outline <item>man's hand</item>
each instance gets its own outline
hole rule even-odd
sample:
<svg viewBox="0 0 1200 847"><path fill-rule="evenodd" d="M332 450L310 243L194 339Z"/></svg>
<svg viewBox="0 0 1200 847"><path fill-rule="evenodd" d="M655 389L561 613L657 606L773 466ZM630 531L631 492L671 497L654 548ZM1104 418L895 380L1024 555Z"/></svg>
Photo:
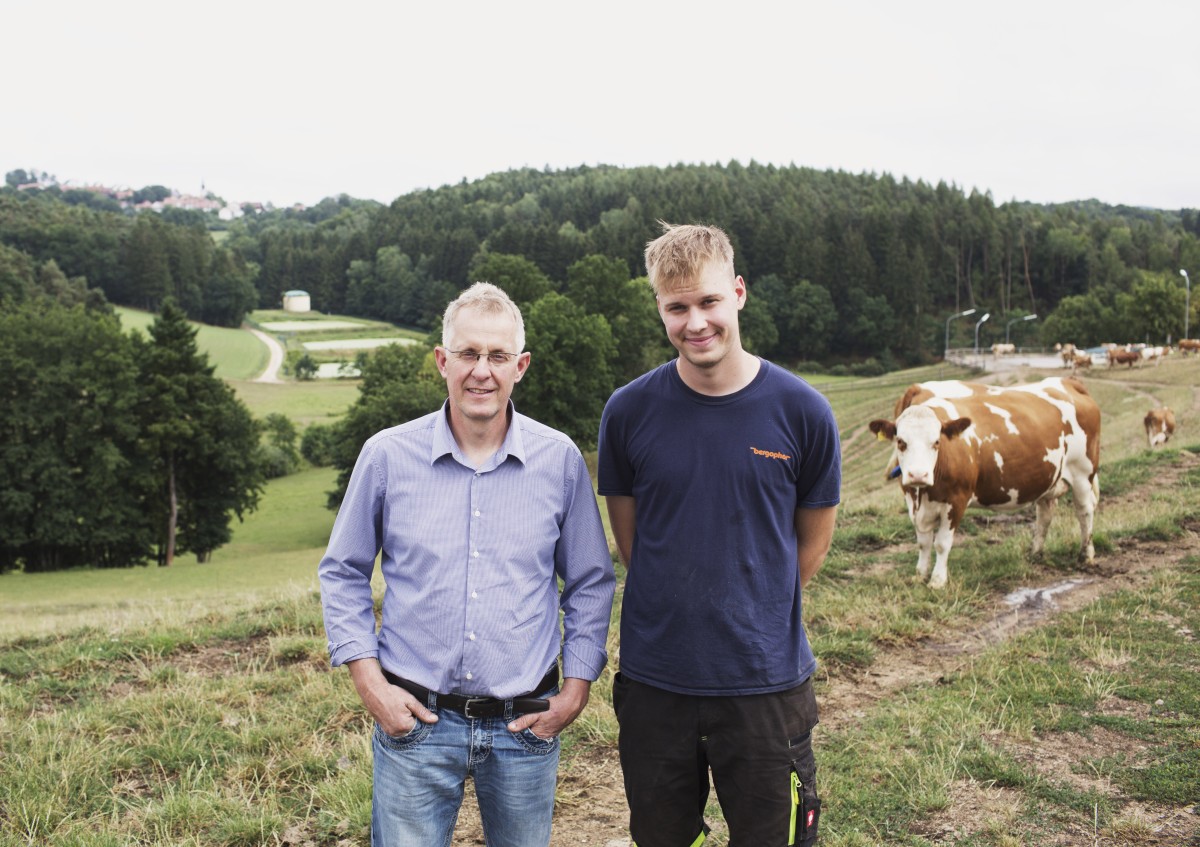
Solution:
<svg viewBox="0 0 1200 847"><path fill-rule="evenodd" d="M377 659L372 658L357 660L347 663L356 689L363 703L385 734L394 737L405 735L415 727L418 720L424 723L435 723L439 718L407 691L388 682L384 675Z"/></svg>
<svg viewBox="0 0 1200 847"><path fill-rule="evenodd" d="M537 737L547 740L554 738L578 717L588 702L590 690L590 682L577 678L566 678L558 694L549 698L550 707L546 712L524 714L507 725L510 732L518 732L529 728Z"/></svg>

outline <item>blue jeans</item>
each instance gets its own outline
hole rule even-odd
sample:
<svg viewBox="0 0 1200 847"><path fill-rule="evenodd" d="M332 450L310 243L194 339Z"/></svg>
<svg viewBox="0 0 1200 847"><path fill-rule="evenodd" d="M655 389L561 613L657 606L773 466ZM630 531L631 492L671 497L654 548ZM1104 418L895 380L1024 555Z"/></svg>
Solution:
<svg viewBox="0 0 1200 847"><path fill-rule="evenodd" d="M376 725L373 736L374 771L372 825L372 847L450 847L467 777L473 777L487 847L545 847L549 844L560 748L558 738L543 740L528 730L513 734L505 727L516 715L471 720L452 710L438 709L439 720L433 724L418 723L411 732L399 738L388 736ZM543 696L558 693L556 688Z"/></svg>

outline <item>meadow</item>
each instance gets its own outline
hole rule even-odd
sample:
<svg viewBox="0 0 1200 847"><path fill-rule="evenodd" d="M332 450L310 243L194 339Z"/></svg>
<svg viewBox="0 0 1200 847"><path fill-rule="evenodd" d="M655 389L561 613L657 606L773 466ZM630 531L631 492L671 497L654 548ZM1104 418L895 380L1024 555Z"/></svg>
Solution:
<svg viewBox="0 0 1200 847"><path fill-rule="evenodd" d="M873 378L821 383L840 421L845 463L843 502L831 555L805 595L805 615L821 666L817 682L823 722L815 737L823 802L821 844L842 847L869 845L1196 844L1200 831L1200 555L1200 444L1191 431L1200 415L1200 359L1173 359L1156 368L1095 372L1083 377L1104 413L1097 567L1083 570L1074 561L1079 532L1069 507L1059 508L1042 564L1027 559L1031 515L1003 519L973 511L959 532L946 590L934 593L915 579L915 539L896 486L882 478L890 446L876 442L865 425L874 417L890 417L895 400L911 381L969 376L964 369L942 365ZM270 483L260 506L207 565L185 556L170 568L0 576L5 612L0 622L0 845L367 845L370 774L368 723L344 672L329 670L314 572L334 517L323 505L333 472L312 468ZM611 710L611 665L594 688L590 707L565 736L554 845L627 845ZM230 380L257 416L278 410L303 422L335 419L354 397L305 382L263 387L242 376ZM1140 421L1147 408L1166 402L1176 410L1181 430L1165 450L1147 451ZM1079 587L1015 608L1004 598L1021 587L1055 587L1071 580ZM483 843L468 806L454 844ZM1043 373L1017 372L987 376L1001 384L1031 381ZM202 347L225 357L223 336L201 337ZM727 843L714 804L712 845Z"/></svg>

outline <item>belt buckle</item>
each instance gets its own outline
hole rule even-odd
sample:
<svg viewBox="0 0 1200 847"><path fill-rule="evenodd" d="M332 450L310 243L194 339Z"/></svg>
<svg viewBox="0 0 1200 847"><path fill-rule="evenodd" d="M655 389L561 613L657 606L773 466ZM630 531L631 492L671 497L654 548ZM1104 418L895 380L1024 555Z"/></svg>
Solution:
<svg viewBox="0 0 1200 847"><path fill-rule="evenodd" d="M487 697L483 698L471 698L466 700L463 706L463 712L464 716L470 719L479 719L485 717L483 714L472 714L472 705L480 707L492 704L493 698Z"/></svg>

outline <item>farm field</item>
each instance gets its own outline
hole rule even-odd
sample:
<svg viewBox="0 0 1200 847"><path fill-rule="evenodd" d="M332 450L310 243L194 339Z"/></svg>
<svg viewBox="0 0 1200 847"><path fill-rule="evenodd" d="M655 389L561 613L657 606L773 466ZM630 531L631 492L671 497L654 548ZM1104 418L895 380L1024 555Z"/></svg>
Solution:
<svg viewBox="0 0 1200 847"><path fill-rule="evenodd" d="M218 327L193 323L198 330L197 345L201 351L208 353L210 362L215 366L215 375L226 380L240 380L251 379L262 372L268 362L268 350L257 338L241 329ZM114 307L125 330L138 329L148 338L148 329L156 317L153 313L126 307Z"/></svg>
<svg viewBox="0 0 1200 847"><path fill-rule="evenodd" d="M817 750L824 845L1196 845L1200 840L1200 439L1200 358L1127 371L1099 370L1083 378L1104 414L1096 567L1076 566L1077 525L1068 505L1060 506L1040 565L1027 560L1032 513L1002 517L971 511L954 544L947 589L934 593L915 579L916 543L897 488L882 478L890 447L874 440L866 422L891 415L894 402L911 381L966 377L966 369L940 365L883 377L822 383L841 425L845 470L842 509L830 559L805 594L805 614L819 661ZM329 671L314 573L334 516L323 505L333 472L317 469L272 482L261 505L207 565L185 559L173 567L0 577L6 613L0 630L0 845L367 845L371 753L366 721L344 671ZM553 846L627 847L609 666L581 719L566 733ZM356 392L316 394L316 382L273 386L234 382L257 416L276 410L307 422L339 415ZM1147 451L1140 421L1148 408L1165 403L1174 407L1181 427L1166 449ZM467 802L454 844L482 844L475 807ZM1050 372L1026 370L980 377L1005 384L1033 381ZM714 802L710 845L727 843Z"/></svg>
<svg viewBox="0 0 1200 847"><path fill-rule="evenodd" d="M329 315L314 312L297 314L280 310L258 310L247 315L247 323L272 335L284 346L287 352L306 353L318 364L329 365L351 363L359 352L392 343L425 343L428 333L375 320Z"/></svg>

